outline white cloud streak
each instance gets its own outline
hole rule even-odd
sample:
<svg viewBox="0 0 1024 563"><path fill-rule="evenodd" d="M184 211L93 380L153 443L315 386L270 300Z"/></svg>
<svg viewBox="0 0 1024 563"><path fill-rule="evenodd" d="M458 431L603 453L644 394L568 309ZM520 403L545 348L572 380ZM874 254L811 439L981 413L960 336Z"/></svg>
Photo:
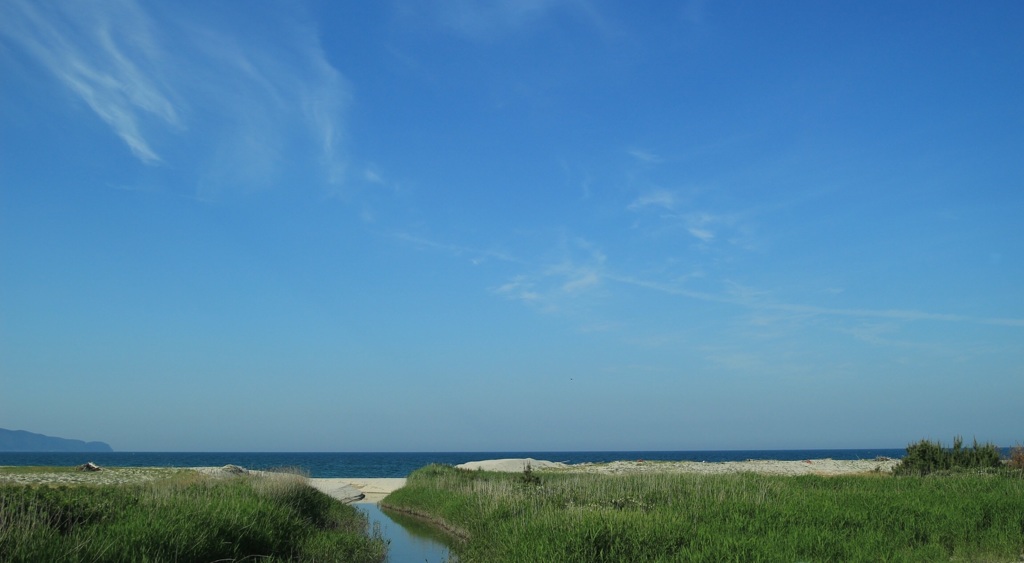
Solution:
<svg viewBox="0 0 1024 563"><path fill-rule="evenodd" d="M664 159L658 155L646 150L637 148L634 148L627 151L627 152L636 159L649 164L656 164L664 162Z"/></svg>
<svg viewBox="0 0 1024 563"><path fill-rule="evenodd" d="M389 235L394 239L419 248L443 252L458 257L468 256L471 263L478 265L490 259L506 262L522 264L522 261L503 251L492 249L482 249L450 243L440 242L423 237L402 232Z"/></svg>
<svg viewBox="0 0 1024 563"><path fill-rule="evenodd" d="M963 323L1000 326L1024 327L1024 319L985 317L927 312L908 309L833 308L790 303L776 303L764 300L765 292L759 292L734 284L729 284L729 291L721 294L693 291L677 285L639 279L627 276L605 275L606 279L671 295L709 302L730 304L754 310L786 312L810 316L828 316L890 320L907 322L924 321Z"/></svg>
<svg viewBox="0 0 1024 563"><path fill-rule="evenodd" d="M143 134L143 122L149 118L175 128L181 126L178 113L159 83L145 71L159 64L159 54L152 40L154 32L151 20L132 2L108 2L96 4L73 2L50 4L17 1L4 4L0 34L19 45L69 89L82 99L125 143L136 157L146 164L157 164L162 160Z"/></svg>
<svg viewBox="0 0 1024 563"><path fill-rule="evenodd" d="M488 2L482 2L474 0L449 0L429 3L431 9L440 24L463 35L474 38L482 38L513 29L521 26L540 17L557 4L557 0L500 0Z"/></svg>
<svg viewBox="0 0 1024 563"><path fill-rule="evenodd" d="M638 211L650 207L655 207L673 210L679 201L676 193L669 190L661 189L656 189L644 193L628 204L627 209L631 211Z"/></svg>
<svg viewBox="0 0 1024 563"><path fill-rule="evenodd" d="M199 10L176 11L175 5L158 5L148 9L133 0L43 3L13 0L0 4L0 36L80 99L121 139L139 162L172 170L196 171L196 186L210 191L271 184L295 159L285 151L296 148L314 161L294 163L295 170L320 169L319 181L337 185L344 181L346 169L342 118L352 98L345 78L327 61L314 30L293 13L273 13L280 27L274 35L238 33L239 20L227 23Z"/></svg>
<svg viewBox="0 0 1024 563"><path fill-rule="evenodd" d="M687 230L691 235L705 243L708 243L715 239L715 234L710 228L711 224L721 222L721 219L710 214L706 213L693 213L685 215L684 220L687 226Z"/></svg>
<svg viewBox="0 0 1024 563"><path fill-rule="evenodd" d="M604 21L588 0L409 0L396 3L399 13L409 20L426 21L468 39L479 41L488 41L525 28L534 23L540 21L558 11L570 12L599 28L604 27Z"/></svg>
<svg viewBox="0 0 1024 563"><path fill-rule="evenodd" d="M1024 328L1024 319L985 317L926 312L908 309L833 308L793 303L772 302L770 293L726 280L720 291L702 291L686 287L685 281L705 278L705 274L700 272L666 282L639 276L617 273L609 266L606 254L595 244L581 238L560 242L562 260L545 264L512 257L507 253L438 242L399 232L392 237L420 248L443 252L460 257L468 256L477 265L490 258L527 267L530 271L516 275L491 290L493 294L528 304L548 313L569 310L569 304L598 290L604 298L614 299L614 284L630 286L675 297L725 305L763 314L755 319L758 324L772 324L772 314L785 313L787 319L809 319L817 317L838 317L864 319L877 319L896 322L932 322L963 323Z"/></svg>
<svg viewBox="0 0 1024 563"><path fill-rule="evenodd" d="M887 319L903 321L933 321L966 323L987 325L1024 327L1024 319L984 317L929 312L904 309L885 309L831 308L794 304L760 304L760 308L827 316L838 316L868 318Z"/></svg>
<svg viewBox="0 0 1024 563"><path fill-rule="evenodd" d="M541 298L540 294L535 291L534 284L524 276L517 276L508 282L494 289L494 293L504 296L508 298L530 303L538 302Z"/></svg>
<svg viewBox="0 0 1024 563"><path fill-rule="evenodd" d="M531 272L514 276L511 280L495 288L493 292L506 298L519 300L548 312L560 311L569 308L570 304L600 289L606 277L605 266L606 257L600 249L584 239L577 238L570 240L564 240L559 244L562 256L559 261L539 266L534 264Z"/></svg>
<svg viewBox="0 0 1024 563"><path fill-rule="evenodd" d="M748 248L757 246L751 243L747 226L743 225L736 214L724 214L705 211L686 211L681 208L689 202L676 191L660 188L655 188L643 192L626 206L626 210L637 214L646 213L648 217L655 211L656 232L668 229L681 229L693 237L699 240L701 245L707 245L721 238L735 245ZM734 232L735 236L719 237L719 231Z"/></svg>

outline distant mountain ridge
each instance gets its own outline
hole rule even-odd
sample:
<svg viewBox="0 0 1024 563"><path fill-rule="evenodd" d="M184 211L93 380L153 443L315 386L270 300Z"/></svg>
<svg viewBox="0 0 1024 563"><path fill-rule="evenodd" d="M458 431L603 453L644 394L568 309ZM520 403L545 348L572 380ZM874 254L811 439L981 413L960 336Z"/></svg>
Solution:
<svg viewBox="0 0 1024 563"><path fill-rule="evenodd" d="M81 440L53 437L21 430L11 430L0 428L0 452L112 452L113 450L109 444L97 441L87 442Z"/></svg>

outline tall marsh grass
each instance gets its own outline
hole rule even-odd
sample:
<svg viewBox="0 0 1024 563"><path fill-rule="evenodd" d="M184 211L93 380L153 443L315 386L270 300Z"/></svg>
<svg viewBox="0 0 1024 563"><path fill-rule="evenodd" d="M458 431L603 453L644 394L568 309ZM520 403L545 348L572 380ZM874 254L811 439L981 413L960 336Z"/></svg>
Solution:
<svg viewBox="0 0 1024 563"><path fill-rule="evenodd" d="M539 483L525 481L521 475L462 471L443 466L429 466L411 474L405 487L388 496L384 506L428 515L463 533L469 540L454 548L461 562L590 562L923 561L1017 561L1024 548L1024 479L1013 475L968 475L942 478L877 475L836 477L802 476L659 474L614 475L537 473Z"/></svg>
<svg viewBox="0 0 1024 563"><path fill-rule="evenodd" d="M240 477L216 480L193 474L159 482L130 485L29 486L14 484L0 484L0 561L10 562L65 561L69 562L262 561L309 561L380 562L385 557L386 543L380 536L368 534L366 517L353 508L338 502L308 486L301 476Z"/></svg>

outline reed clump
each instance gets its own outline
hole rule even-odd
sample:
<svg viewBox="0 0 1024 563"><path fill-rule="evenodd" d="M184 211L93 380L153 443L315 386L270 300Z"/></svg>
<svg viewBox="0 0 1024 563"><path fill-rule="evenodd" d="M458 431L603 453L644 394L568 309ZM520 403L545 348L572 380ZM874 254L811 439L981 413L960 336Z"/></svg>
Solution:
<svg viewBox="0 0 1024 563"><path fill-rule="evenodd" d="M939 441L922 440L907 447L906 454L892 472L897 475L926 475L937 472L959 472L975 470L1001 469L1002 463L999 447L991 443L979 444L975 438L971 447L963 447L963 437L958 436L954 438L952 448L946 448Z"/></svg>
<svg viewBox="0 0 1024 563"><path fill-rule="evenodd" d="M453 548L462 563L537 561L557 562L882 561L1016 561L1024 549L1024 480L1007 475L962 475L947 477L836 476L773 476L747 473L720 475L654 473L618 475L531 472L529 479L521 475L459 470L444 466L430 466L411 474L406 486L386 498L384 506L428 515L450 528L464 530L467 540Z"/></svg>
<svg viewBox="0 0 1024 563"><path fill-rule="evenodd" d="M380 562L385 557L386 543L379 535L369 535L366 517L353 508L338 502L308 486L302 476L276 475L213 479L193 473L183 473L172 479L140 484L100 485L40 485L0 484L0 560L13 562L56 561L76 562L95 561L123 562L194 561L325 561Z"/></svg>

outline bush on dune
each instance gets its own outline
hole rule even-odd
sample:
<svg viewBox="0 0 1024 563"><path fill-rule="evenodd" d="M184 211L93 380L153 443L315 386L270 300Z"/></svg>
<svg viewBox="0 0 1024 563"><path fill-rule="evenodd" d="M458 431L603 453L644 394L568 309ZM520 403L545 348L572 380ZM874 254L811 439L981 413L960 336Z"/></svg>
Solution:
<svg viewBox="0 0 1024 563"><path fill-rule="evenodd" d="M1014 469L1024 470L1024 447L1019 443L1011 449L1010 455L1009 466Z"/></svg>
<svg viewBox="0 0 1024 563"><path fill-rule="evenodd" d="M925 475L941 471L956 471L993 468L1001 467L1002 463L999 448L991 443L979 444L975 439L972 446L968 448L963 447L963 437L956 436L952 448L945 448L939 441L922 440L907 447L907 453L899 465L894 468L893 473L897 475Z"/></svg>

